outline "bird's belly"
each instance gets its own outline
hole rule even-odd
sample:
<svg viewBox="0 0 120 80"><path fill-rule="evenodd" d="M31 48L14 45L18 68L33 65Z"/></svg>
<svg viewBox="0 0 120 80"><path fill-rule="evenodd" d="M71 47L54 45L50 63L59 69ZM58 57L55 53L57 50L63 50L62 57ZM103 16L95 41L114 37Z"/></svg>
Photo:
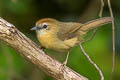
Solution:
<svg viewBox="0 0 120 80"><path fill-rule="evenodd" d="M52 44L54 42L53 38L50 37L52 36L46 35L44 36L37 36L38 39L41 45L42 46L46 48L49 48Z"/></svg>
<svg viewBox="0 0 120 80"><path fill-rule="evenodd" d="M59 40L55 38L51 38L51 36L47 35L45 36L37 36L39 41L41 45L42 46L46 48L50 49L61 52L65 52L69 50L67 49L71 48L63 43L65 42Z"/></svg>

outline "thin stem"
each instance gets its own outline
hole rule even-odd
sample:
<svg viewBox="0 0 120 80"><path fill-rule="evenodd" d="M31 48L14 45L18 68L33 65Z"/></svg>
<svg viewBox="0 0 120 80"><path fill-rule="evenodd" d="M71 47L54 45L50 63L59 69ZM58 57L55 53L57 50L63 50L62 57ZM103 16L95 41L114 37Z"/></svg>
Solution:
<svg viewBox="0 0 120 80"><path fill-rule="evenodd" d="M98 29L96 29L98 28L94 29L92 35L87 39L82 42L83 43L87 42L91 40L92 40L96 33Z"/></svg>
<svg viewBox="0 0 120 80"><path fill-rule="evenodd" d="M104 1L103 0L99 0L101 1L101 4L99 14L100 19L101 18L103 13L104 5ZM83 43L93 39L93 38L95 35L98 29L97 27L94 31L93 29L93 35L92 33L91 38L90 36L87 40L83 41Z"/></svg>
<svg viewBox="0 0 120 80"><path fill-rule="evenodd" d="M102 17L104 6L104 1L103 0L99 0L101 1L101 5L99 13L99 17Z"/></svg>
<svg viewBox="0 0 120 80"><path fill-rule="evenodd" d="M96 69L98 71L101 78L101 80L104 80L104 77L102 72L95 62L93 61L85 51L81 44L82 43L79 44L82 52L86 57L88 60Z"/></svg>
<svg viewBox="0 0 120 80"><path fill-rule="evenodd" d="M108 4L110 15L113 19L112 24L112 48L113 52L112 56L113 54L112 59L112 67L111 76L112 76L114 71L115 65L115 30L114 19L111 5L110 0L106 0L108 1ZM112 79L112 78L111 77L111 79Z"/></svg>

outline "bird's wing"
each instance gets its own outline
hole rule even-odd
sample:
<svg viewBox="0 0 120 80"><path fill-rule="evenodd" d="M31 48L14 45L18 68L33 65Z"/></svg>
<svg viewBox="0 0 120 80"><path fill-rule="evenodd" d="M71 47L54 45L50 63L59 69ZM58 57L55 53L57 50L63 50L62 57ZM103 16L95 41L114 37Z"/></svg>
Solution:
<svg viewBox="0 0 120 80"><path fill-rule="evenodd" d="M69 22L65 23L63 22L59 24L59 30L57 34L58 38L62 40L64 40L69 39L75 37L75 32L80 29L80 28L82 25L83 24L73 22Z"/></svg>

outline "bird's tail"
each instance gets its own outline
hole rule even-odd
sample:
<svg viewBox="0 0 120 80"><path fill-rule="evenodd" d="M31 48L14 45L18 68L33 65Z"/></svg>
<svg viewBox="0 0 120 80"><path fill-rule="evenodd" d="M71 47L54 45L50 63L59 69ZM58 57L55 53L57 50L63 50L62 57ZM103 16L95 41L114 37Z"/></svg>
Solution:
<svg viewBox="0 0 120 80"><path fill-rule="evenodd" d="M82 42L83 40L84 35L86 35L86 34L89 30L97 28L105 24L107 24L111 22L112 22L113 19L110 17L105 17L103 18L102 18L94 20L87 22L81 26L77 34L78 34L78 41Z"/></svg>
<svg viewBox="0 0 120 80"><path fill-rule="evenodd" d="M107 24L111 22L112 22L113 18L109 17L105 17L101 18L87 22L81 26L80 30L85 31L87 31L101 26L105 24Z"/></svg>

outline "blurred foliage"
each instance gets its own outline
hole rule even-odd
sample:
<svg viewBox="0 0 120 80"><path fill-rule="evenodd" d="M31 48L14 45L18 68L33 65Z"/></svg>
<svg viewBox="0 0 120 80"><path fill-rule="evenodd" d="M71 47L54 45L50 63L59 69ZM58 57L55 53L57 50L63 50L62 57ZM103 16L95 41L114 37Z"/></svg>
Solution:
<svg viewBox="0 0 120 80"><path fill-rule="evenodd" d="M85 22L93 19L98 18L98 14L100 6L100 0L0 0L0 16L13 24L22 32L27 36L30 38L39 45L39 44L35 36L35 33L30 31L30 28L34 26L36 21L39 19L47 17L54 18L58 20L65 21L76 21L84 23ZM45 74L42 70L38 69L32 64L27 60L20 56L18 52L17 52L5 43L2 41L0 41L0 80L53 80L53 79ZM100 28L99 29L95 36L92 40L87 42L83 45L86 51L91 58L96 62L103 72L105 77L105 80L109 80L112 64L112 45L111 24L107 24ZM67 65L74 70L79 73L87 77L91 80L100 80L99 74L98 73L93 66L92 66L81 52L79 46L76 46L71 50L69 60ZM116 51L117 49L116 56L116 65L114 75L114 79L112 80L120 80L120 36L119 38L120 31L119 24L120 26L119 20L120 22L120 0L111 0L115 18L116 36ZM64 61L66 54L62 53L58 54L52 52L48 50L50 56L62 62ZM109 12L108 10L107 3L105 3L105 6L103 16L109 16Z"/></svg>

